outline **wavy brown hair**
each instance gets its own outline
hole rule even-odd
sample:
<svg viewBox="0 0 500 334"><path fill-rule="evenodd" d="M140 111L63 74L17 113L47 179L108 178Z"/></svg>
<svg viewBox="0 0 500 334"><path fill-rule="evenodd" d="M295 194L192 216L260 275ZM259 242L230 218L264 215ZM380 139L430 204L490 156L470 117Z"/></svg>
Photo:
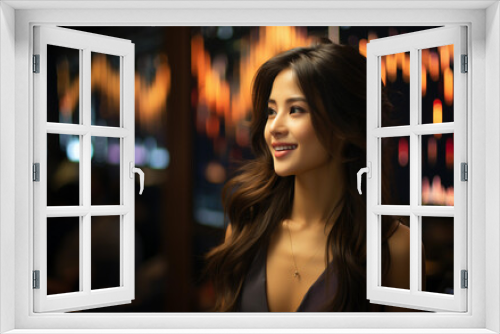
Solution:
<svg viewBox="0 0 500 334"><path fill-rule="evenodd" d="M225 213L231 224L232 234L224 243L207 253L207 271L211 275L216 293L215 311L235 311L238 307L238 301L247 272L258 250L269 243L271 235L279 225L290 216L294 190L294 176L280 177L274 172L273 159L264 137L264 130L267 120L268 101L275 77L283 70L291 68L297 76L298 84L306 98L311 111L312 123L321 142L329 153L334 156L334 143L340 139L344 141L342 155L345 189L341 203L332 203L330 219L337 208L341 211L328 236L325 252L327 263L333 262L334 273L337 277L337 289L330 302L325 306L324 311L368 311L368 304L366 298L366 197L358 194L356 180L358 170L366 166L366 60L353 48L336 44L324 39L320 44L290 50L273 57L260 67L254 79L252 95L253 109L251 128L251 144L256 158L245 163L234 177L225 184L222 196ZM395 228L393 223L383 223L382 230L384 256L388 257L387 240ZM384 97L381 105L387 110L392 107ZM331 252L333 259L328 259Z"/></svg>

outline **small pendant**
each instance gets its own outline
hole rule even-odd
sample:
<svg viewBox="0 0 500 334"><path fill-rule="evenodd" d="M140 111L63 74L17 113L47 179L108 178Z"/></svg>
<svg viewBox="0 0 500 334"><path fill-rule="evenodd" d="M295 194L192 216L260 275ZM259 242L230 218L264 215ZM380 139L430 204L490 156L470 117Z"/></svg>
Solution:
<svg viewBox="0 0 500 334"><path fill-rule="evenodd" d="M300 275L298 271L296 269L293 275L294 278L300 278Z"/></svg>

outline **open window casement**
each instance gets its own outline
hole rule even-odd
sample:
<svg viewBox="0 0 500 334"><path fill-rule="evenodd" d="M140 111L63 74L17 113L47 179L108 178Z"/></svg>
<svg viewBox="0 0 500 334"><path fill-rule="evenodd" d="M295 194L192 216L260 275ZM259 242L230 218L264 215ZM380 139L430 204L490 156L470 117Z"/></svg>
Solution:
<svg viewBox="0 0 500 334"><path fill-rule="evenodd" d="M367 232L367 297L372 303L433 311L456 311L463 312L467 310L467 239L466 235L467 199L467 161L466 120L467 98L466 76L467 68L466 27L453 26L373 40L367 46ZM383 270L381 225L383 216L407 217L409 223L410 237L410 251L409 289L396 288L383 285ZM423 239L423 228L442 221L451 223L452 247L452 276L450 286L444 291L438 292L425 289L425 260L428 256ZM409 58L409 99L408 110L397 110L409 114L408 121L395 125L385 122L382 107L382 88L388 79L384 76L399 58ZM409 168L409 184L405 186L409 191L408 203L404 205L384 203L382 193L384 144L391 140L401 140L407 143L397 149L400 154L406 154L406 161ZM425 180L423 162L433 150L444 159L439 142L446 146L446 171L436 171L431 185ZM428 82L438 80L432 77L432 65L443 76L444 84L434 84L434 89L444 89L444 98L436 98L433 104L423 103L423 95L430 95ZM429 200L442 185L432 183L449 178L449 183L446 203L436 203ZM432 59L433 53L447 59L449 63ZM443 108L447 108L448 115L443 118ZM445 58L441 52L450 53ZM443 95L442 91L435 93Z"/></svg>
<svg viewBox="0 0 500 334"><path fill-rule="evenodd" d="M129 303L134 297L134 172L140 172L135 168L134 145L134 45L131 41L55 27L37 26L34 30L33 78L34 86L34 176L34 253L33 286L35 312L60 312ZM114 262L116 280L107 285L97 285L92 280L94 267L92 262L115 253ZM71 237L64 239L76 250L71 254L48 255L56 237L74 227ZM114 193L92 177L97 163L106 167L108 172L105 177L116 184ZM70 277L71 284L53 284L57 277ZM114 240L107 246L96 248L96 236L105 241ZM61 184L68 184L67 179L76 180L66 191L59 188ZM100 97L93 93L104 81L105 86ZM54 262L60 263L54 270ZM113 68L106 72L103 67ZM105 151L105 156L96 153ZM107 75L104 80L98 76Z"/></svg>

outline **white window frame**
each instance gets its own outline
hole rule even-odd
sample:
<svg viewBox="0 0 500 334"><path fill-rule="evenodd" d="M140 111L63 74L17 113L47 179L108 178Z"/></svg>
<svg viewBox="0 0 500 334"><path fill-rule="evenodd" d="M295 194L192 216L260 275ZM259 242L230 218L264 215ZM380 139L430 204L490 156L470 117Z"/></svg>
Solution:
<svg viewBox="0 0 500 334"><path fill-rule="evenodd" d="M193 2L189 1L141 2L84 1L70 2L4 0L0 4L0 180L0 332L27 333L58 332L74 332L85 327L91 333L118 332L124 328L129 333L143 333L153 329L166 333L185 332L238 332L237 328L250 328L255 332L284 332L283 328L297 328L292 332L345 332L348 328L350 333L444 333L457 332L472 333L500 333L500 262L498 258L500 239L500 189L499 115L500 103L500 13L498 1L434 1L430 2L400 1L319 1L290 2L286 1ZM469 188L468 229L469 307L467 313L351 314L129 314L34 314L31 285L32 255L32 198L31 167L33 122L30 101L32 95L31 62L32 28L34 24L65 25L315 25L323 26L340 25L382 26L464 24L469 28L469 67L468 116ZM127 5L130 9L114 8ZM140 11L138 7L154 9ZM192 329L182 332L179 328Z"/></svg>
<svg viewBox="0 0 500 334"><path fill-rule="evenodd" d="M467 137L466 126L467 102L467 73L461 73L461 55L467 55L466 27L457 25L437 28L373 40L367 46L367 161L371 176L367 180L367 297L372 303L413 308L431 311L455 311L464 312L467 308L467 289L461 288L461 270L467 270L467 223L467 181L461 181L461 163L467 163ZM454 45L453 102L453 111L454 121L436 124L422 124L421 50L447 45ZM422 291L422 219L424 217L451 217L453 221L453 294L434 293ZM422 135L443 134L454 133L454 162L453 166L454 206L438 206L422 204L421 174L422 170ZM400 215L409 217L410 227L410 255L409 289L400 289L382 286L381 219L383 215L396 216ZM404 52L410 53L409 111L409 125L382 127L381 97L382 87L381 72L381 57ZM382 138L399 137L409 137L409 185L410 199L408 205L383 205L381 197L382 177Z"/></svg>
<svg viewBox="0 0 500 334"><path fill-rule="evenodd" d="M134 299L135 284L134 255L135 208L134 177L135 159L134 155L135 139L134 88L135 46L128 40L121 39L57 27L42 26L34 26L34 54L39 55L39 72L33 75L34 87L34 162L39 164L39 181L33 184L34 200L34 270L39 270L39 288L34 290L34 312L71 311L129 303ZM47 217L77 217L79 221L79 291L75 292L47 295ZM79 120L79 124L55 123L47 121L47 74L48 44L77 50L79 57ZM62 134L78 136L80 153L79 166L79 206L47 206L47 134ZM117 57L119 61L120 90L119 125L115 127L91 125L91 58L93 52ZM119 286L93 290L91 282L91 239L92 217L117 216L119 220L119 276ZM114 205L92 205L91 194L91 141L93 137L117 138L120 144L119 183L119 202Z"/></svg>

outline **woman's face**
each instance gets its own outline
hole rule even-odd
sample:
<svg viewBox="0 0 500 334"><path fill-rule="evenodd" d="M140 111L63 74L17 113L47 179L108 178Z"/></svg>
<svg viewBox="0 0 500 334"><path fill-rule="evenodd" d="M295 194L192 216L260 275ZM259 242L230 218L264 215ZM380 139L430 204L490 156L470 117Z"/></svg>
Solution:
<svg viewBox="0 0 500 334"><path fill-rule="evenodd" d="M264 132L265 139L270 151L273 156L275 172L281 176L299 175L308 172L313 171L329 162L330 156L319 140L312 124L310 108L303 93L297 83L295 74L292 69L285 69L277 75L274 81L268 103L268 117Z"/></svg>

